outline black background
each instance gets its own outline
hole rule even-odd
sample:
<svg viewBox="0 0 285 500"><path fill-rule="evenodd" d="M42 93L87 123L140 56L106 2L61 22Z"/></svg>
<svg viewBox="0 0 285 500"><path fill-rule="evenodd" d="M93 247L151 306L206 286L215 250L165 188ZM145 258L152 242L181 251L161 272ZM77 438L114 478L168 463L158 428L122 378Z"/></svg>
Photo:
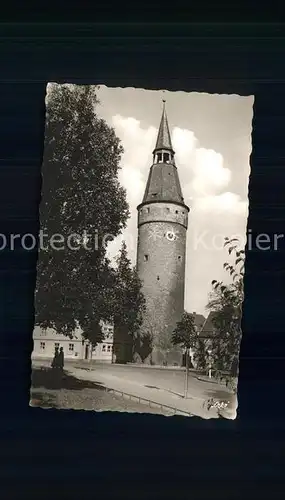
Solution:
<svg viewBox="0 0 285 500"><path fill-rule="evenodd" d="M284 308L285 276L284 242L278 252L251 251L247 253L242 345L240 359L238 419L234 421L206 421L179 417L167 418L155 416L44 410L29 407L29 397L33 320L33 301L37 254L2 251L0 255L0 442L0 490L2 498L89 498L166 498L240 498L244 495L261 498L283 498L282 461L284 454L284 376L285 318ZM281 24L230 24L206 23L206 12L203 23L163 23L165 11L153 6L152 15L141 12L140 20L161 21L155 24L75 24L52 23L55 13L49 4L36 16L35 11L15 11L13 20L47 21L51 23L1 23L0 31L0 233L38 233L38 209L40 195L45 113L44 101L46 82L102 83L109 86L131 86L144 88L255 95L253 124L248 227L255 233L285 233L284 191L285 123L284 78L285 27ZM106 20L107 15L102 8L96 22ZM240 20L240 10L232 11L232 19ZM63 19L66 12L57 8L57 18ZM67 6L69 19L74 12L72 3ZM76 12L78 23L82 18L82 10ZM127 17L121 9L117 20ZM133 12L129 11L128 21L134 20ZM12 21L6 16L3 12L2 21ZM216 21L220 12L216 4ZM183 16L183 8L176 17Z"/></svg>

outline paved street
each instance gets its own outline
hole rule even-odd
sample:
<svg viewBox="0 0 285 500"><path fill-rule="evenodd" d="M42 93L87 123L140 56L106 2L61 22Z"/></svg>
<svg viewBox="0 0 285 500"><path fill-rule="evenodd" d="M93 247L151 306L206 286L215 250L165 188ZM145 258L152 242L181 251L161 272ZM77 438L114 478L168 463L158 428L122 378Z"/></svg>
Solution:
<svg viewBox="0 0 285 500"><path fill-rule="evenodd" d="M166 368L142 367L133 365L99 364L95 363L92 368L97 374L102 373L118 377L123 380L136 382L144 386L148 386L157 387L168 391L178 395L184 395L185 371L180 369ZM222 391L228 394L229 392L225 386L220 386L214 381L203 381L199 380L199 376L196 372L190 371L189 376L188 389L189 387L189 395L200 398L209 397L213 396L213 392ZM81 366L89 367L87 365L82 364Z"/></svg>
<svg viewBox="0 0 285 500"><path fill-rule="evenodd" d="M212 397L218 400L230 400L231 414L235 413L235 400L229 390L224 386L220 386L214 381L207 380L201 381L195 372L189 372L188 397L186 401L182 396L184 391L185 375L185 370L134 366L136 365L93 364L92 368L90 371L88 363L84 363L65 362L65 368L67 372L78 380L91 381L102 386L156 402L156 403L174 407L182 412L186 412L206 418L210 418L217 417L217 410L205 411L205 401ZM35 366L46 363L42 361L34 361L32 366Z"/></svg>

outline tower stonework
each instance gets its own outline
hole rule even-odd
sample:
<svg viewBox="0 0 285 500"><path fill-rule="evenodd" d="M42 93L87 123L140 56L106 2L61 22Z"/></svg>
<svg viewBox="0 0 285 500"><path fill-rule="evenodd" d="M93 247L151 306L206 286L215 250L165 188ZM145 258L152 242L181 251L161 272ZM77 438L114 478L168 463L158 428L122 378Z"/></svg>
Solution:
<svg viewBox="0 0 285 500"><path fill-rule="evenodd" d="M173 346L171 342L172 334L177 322L181 319L184 309L186 238L189 208L185 205L182 193L177 169L175 163L175 154L171 141L165 107L164 106L156 144L153 154L153 163L150 170L142 203L137 207L138 215L137 271L142 283L142 288L146 301L146 309L141 330L140 340L134 348L136 358L146 363L163 364L180 364L182 359L181 349Z"/></svg>

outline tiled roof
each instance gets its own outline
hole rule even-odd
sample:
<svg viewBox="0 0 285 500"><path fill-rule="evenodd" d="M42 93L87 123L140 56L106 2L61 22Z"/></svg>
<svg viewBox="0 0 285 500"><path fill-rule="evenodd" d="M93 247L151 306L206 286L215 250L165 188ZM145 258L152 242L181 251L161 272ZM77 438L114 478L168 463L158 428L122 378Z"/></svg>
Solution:
<svg viewBox="0 0 285 500"><path fill-rule="evenodd" d="M201 314L192 313L194 316L194 323L195 325L199 330L200 331L204 324L206 320L206 318Z"/></svg>
<svg viewBox="0 0 285 500"><path fill-rule="evenodd" d="M213 336L215 332L215 328L213 324L213 319L215 315L215 312L211 311L208 316L204 323L204 324L200 333L200 337L205 338L209 338Z"/></svg>
<svg viewBox="0 0 285 500"><path fill-rule="evenodd" d="M143 203L147 202L158 201L169 201L181 203L184 203L181 187L177 170L177 168L171 164L159 163L153 165L150 170L148 179L143 199Z"/></svg>

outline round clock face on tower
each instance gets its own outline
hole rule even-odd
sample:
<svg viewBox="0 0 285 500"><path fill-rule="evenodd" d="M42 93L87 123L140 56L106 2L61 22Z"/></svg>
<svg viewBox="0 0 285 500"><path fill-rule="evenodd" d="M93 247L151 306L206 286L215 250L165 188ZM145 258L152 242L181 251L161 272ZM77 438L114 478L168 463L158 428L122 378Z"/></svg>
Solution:
<svg viewBox="0 0 285 500"><path fill-rule="evenodd" d="M166 234L166 238L170 241L174 241L176 238L176 236L174 232L172 231L168 231Z"/></svg>

